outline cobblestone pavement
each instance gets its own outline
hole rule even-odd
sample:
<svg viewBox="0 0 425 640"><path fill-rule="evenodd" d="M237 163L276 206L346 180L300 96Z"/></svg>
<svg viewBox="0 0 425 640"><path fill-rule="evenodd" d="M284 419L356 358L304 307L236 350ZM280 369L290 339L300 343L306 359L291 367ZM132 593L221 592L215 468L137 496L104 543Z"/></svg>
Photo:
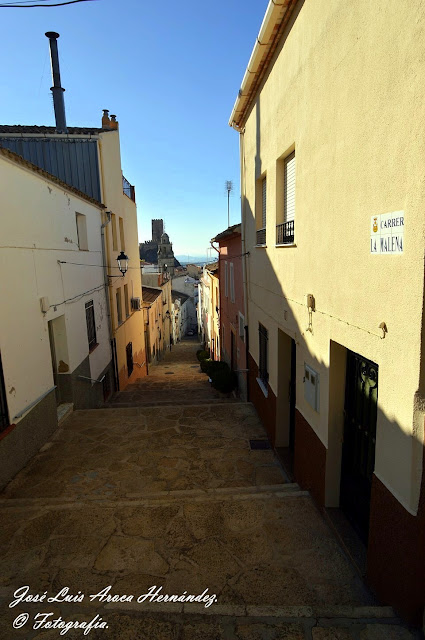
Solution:
<svg viewBox="0 0 425 640"><path fill-rule="evenodd" d="M210 395L211 402L194 405L158 405L75 412L55 434L53 438L0 495L2 518L0 530L2 616L0 622L0 638L59 639L61 628L33 628L36 614L53 612L47 620L88 622L99 615L87 637L82 628L69 630L64 637L123 640L406 640L421 636L402 625L391 609L377 604L341 550L308 494L287 481L272 451L251 451L248 439L266 437L251 405L234 402L223 403ZM14 592L27 584L31 594L47 594L54 602L20 602L9 608ZM20 629L12 629L12 621L28 613L30 620ZM194 363L187 355L194 346L180 348L186 360L186 372ZM158 602L157 597L166 594L181 597L177 602ZM168 362L179 356L179 344ZM194 602L186 601L189 595L199 598ZM158 385L162 377L158 366Z"/></svg>
<svg viewBox="0 0 425 640"><path fill-rule="evenodd" d="M215 390L208 381L208 377L201 372L199 364L195 356L196 350L200 348L196 338L192 338L173 346L171 351L166 352L164 358L157 365L149 365L149 376L142 377L134 384L129 385L125 390L115 395L111 404L115 407L168 405L189 405L205 403L227 403L236 401L232 394L223 394Z"/></svg>

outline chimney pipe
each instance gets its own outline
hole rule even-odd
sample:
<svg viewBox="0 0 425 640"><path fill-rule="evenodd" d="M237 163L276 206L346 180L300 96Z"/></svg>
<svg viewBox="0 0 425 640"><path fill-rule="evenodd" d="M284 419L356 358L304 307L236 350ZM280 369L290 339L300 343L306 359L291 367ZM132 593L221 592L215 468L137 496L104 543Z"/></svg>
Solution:
<svg viewBox="0 0 425 640"><path fill-rule="evenodd" d="M65 90L61 86L57 39L59 38L59 34L55 32L46 32L45 35L49 40L50 44L51 62L53 82L53 87L51 87L53 98L56 126L56 131L59 133L67 133L64 99L63 94Z"/></svg>

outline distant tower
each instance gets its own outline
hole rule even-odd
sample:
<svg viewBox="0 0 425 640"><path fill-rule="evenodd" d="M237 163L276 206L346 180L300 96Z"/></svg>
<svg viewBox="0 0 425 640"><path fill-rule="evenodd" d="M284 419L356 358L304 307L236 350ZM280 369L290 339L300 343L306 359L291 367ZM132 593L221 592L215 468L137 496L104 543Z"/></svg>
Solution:
<svg viewBox="0 0 425 640"><path fill-rule="evenodd" d="M152 241L158 244L160 243L161 237L164 232L164 228L163 221L162 219L153 219L152 222Z"/></svg>
<svg viewBox="0 0 425 640"><path fill-rule="evenodd" d="M165 265L167 265L167 271L171 277L174 275L174 254L172 248L172 243L170 243L169 237L166 233L162 233L158 247L158 266L160 271L163 272L165 271Z"/></svg>

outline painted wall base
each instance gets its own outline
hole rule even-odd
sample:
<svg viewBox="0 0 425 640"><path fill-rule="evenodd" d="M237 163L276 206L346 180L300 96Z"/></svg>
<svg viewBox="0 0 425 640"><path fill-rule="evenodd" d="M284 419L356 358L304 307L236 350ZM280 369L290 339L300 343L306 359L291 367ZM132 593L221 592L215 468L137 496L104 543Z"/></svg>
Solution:
<svg viewBox="0 0 425 640"><path fill-rule="evenodd" d="M0 488L2 488L14 477L41 448L57 428L57 409L55 392L54 390L41 401L23 417L18 424L14 425L12 429L6 431L0 438Z"/></svg>

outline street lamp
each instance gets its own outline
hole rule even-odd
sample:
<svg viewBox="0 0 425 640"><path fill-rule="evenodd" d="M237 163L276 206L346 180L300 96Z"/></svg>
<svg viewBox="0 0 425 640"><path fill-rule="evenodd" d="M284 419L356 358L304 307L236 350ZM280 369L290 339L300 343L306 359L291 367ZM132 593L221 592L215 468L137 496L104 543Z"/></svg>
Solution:
<svg viewBox="0 0 425 640"><path fill-rule="evenodd" d="M127 255L122 251L121 251L117 258L118 266L119 269L123 277L124 277L128 269L128 263L129 259Z"/></svg>

